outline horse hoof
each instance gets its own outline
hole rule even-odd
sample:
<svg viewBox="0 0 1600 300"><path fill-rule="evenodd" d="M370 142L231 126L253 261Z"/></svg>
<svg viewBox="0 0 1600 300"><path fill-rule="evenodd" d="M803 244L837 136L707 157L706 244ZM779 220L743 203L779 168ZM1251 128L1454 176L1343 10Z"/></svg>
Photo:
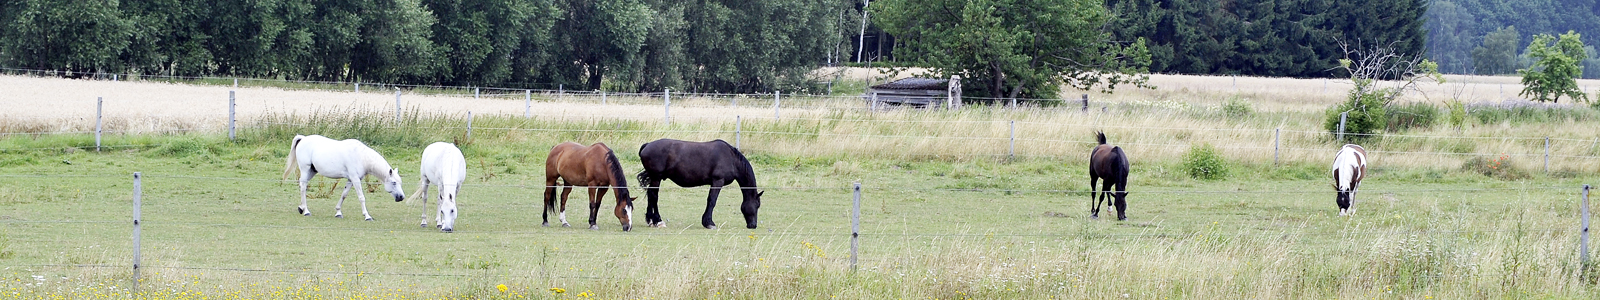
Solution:
<svg viewBox="0 0 1600 300"><path fill-rule="evenodd" d="M364 221L374 221L374 219L370 217L368 217L364 219L366 220Z"/></svg>
<svg viewBox="0 0 1600 300"><path fill-rule="evenodd" d="M714 225L705 225L705 228L709 229L714 230L718 229L718 227Z"/></svg>
<svg viewBox="0 0 1600 300"><path fill-rule="evenodd" d="M1119 216L1118 221L1125 221L1128 219L1125 217L1120 217Z"/></svg>
<svg viewBox="0 0 1600 300"><path fill-rule="evenodd" d="M543 225L541 226L546 227L550 227L550 224L547 222L545 222L541 224Z"/></svg>
<svg viewBox="0 0 1600 300"><path fill-rule="evenodd" d="M599 230L599 227L596 225L592 225L588 228L591 230Z"/></svg>
<svg viewBox="0 0 1600 300"><path fill-rule="evenodd" d="M566 223L564 223L563 222L562 227L571 227L570 224Z"/></svg>
<svg viewBox="0 0 1600 300"><path fill-rule="evenodd" d="M442 225L437 225L436 223L436 228L442 228Z"/></svg>
<svg viewBox="0 0 1600 300"><path fill-rule="evenodd" d="M427 223L423 223L419 225L421 226L419 227L426 228Z"/></svg>
<svg viewBox="0 0 1600 300"><path fill-rule="evenodd" d="M443 228L442 231L446 233L450 233L454 231L450 228Z"/></svg>
<svg viewBox="0 0 1600 300"><path fill-rule="evenodd" d="M342 214L336 214L335 217L337 218L341 218L343 217Z"/></svg>

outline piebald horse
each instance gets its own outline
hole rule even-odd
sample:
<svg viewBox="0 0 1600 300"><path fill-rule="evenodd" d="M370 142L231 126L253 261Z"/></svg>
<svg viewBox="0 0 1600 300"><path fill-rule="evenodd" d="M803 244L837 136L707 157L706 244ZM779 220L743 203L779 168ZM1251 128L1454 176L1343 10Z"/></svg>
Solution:
<svg viewBox="0 0 1600 300"><path fill-rule="evenodd" d="M426 147L422 154L419 172L420 181L416 193L412 198L421 200L423 209L421 226L425 228L428 223L427 218L427 191L430 184L438 187L439 196L435 218L436 227L445 232L452 232L457 216L457 197L461 186L464 182L466 177L466 162L462 153L454 144L443 142L437 142Z"/></svg>
<svg viewBox="0 0 1600 300"><path fill-rule="evenodd" d="M335 217L342 218L342 205L352 186L359 187L362 179L369 175L377 176L384 188L391 193L397 202L404 200L404 193L400 185L401 177L397 169L392 168L379 153L357 140L349 139L336 141L319 135L297 135L293 139L283 178L287 179L297 165L300 175L298 181L302 201L297 210L305 216L310 216L306 198L307 184L312 177L319 174L332 179L347 179L348 183L345 187L338 203L335 208ZM373 220L366 207L364 192L357 187L358 199L360 199L365 220Z"/></svg>
<svg viewBox="0 0 1600 300"><path fill-rule="evenodd" d="M560 187L564 187L560 197L559 219L563 227L569 227L565 213L568 196L575 186L588 188L590 214L589 219L590 230L598 230L597 219L598 210L608 189L615 189L616 206L613 213L619 220L624 231L631 231L631 216L634 198L630 197L625 175L618 160L611 149L602 143L596 143L587 147L570 141L554 146L546 161L546 173L543 221L543 226L549 226L549 215L557 213L555 203L555 195L558 179L562 180Z"/></svg>
<svg viewBox="0 0 1600 300"><path fill-rule="evenodd" d="M1130 166L1128 159L1120 147L1108 145L1107 140L1103 132L1097 132L1096 137L1099 144L1092 150L1089 162L1089 174L1091 178L1091 198L1094 203L1091 210L1091 218L1097 219L1101 201L1105 201L1109 206L1114 205L1117 212L1119 221L1126 220L1126 187ZM1096 181L1104 179L1103 185L1096 189ZM1114 188L1115 192L1110 191Z"/></svg>
<svg viewBox="0 0 1600 300"><path fill-rule="evenodd" d="M1336 155L1332 168L1333 186L1337 193L1336 203L1340 209L1340 216L1351 216L1354 212L1355 195L1366 173L1367 161L1366 153L1363 147L1353 144L1346 144Z"/></svg>

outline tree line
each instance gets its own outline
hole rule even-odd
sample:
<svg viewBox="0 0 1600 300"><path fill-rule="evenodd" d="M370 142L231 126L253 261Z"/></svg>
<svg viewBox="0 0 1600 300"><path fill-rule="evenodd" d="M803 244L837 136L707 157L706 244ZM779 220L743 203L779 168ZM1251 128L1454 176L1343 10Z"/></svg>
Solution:
<svg viewBox="0 0 1600 300"><path fill-rule="evenodd" d="M815 89L817 85L806 77L820 63L838 61L841 54L853 51L846 28L861 20L851 1L807 0L692 0L275 0L227 1L177 0L0 0L0 64L6 67L81 72L107 72L186 76L230 76L303 80L356 81L440 85L463 85L590 90L657 91L667 88L699 92L750 92Z"/></svg>
<svg viewBox="0 0 1600 300"><path fill-rule="evenodd" d="M1530 67L1535 63L1528 52L1535 37L1542 34L1556 35L1571 31L1583 35L1583 44L1591 45L1600 44L1600 1L1590 0L1436 0L1430 4L1426 19L1428 57L1440 64L1440 71L1445 73L1494 75L1517 74L1517 70ZM1600 55L1592 45L1584 49L1582 78L1600 78Z"/></svg>

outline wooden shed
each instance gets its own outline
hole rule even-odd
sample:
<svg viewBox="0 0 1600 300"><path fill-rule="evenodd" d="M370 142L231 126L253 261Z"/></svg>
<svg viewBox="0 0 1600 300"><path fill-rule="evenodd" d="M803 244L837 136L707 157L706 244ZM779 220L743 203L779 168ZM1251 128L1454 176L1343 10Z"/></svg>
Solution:
<svg viewBox="0 0 1600 300"><path fill-rule="evenodd" d="M939 107L958 108L962 106L960 92L960 77L953 75L951 79L919 78L906 78L878 85L870 86L862 97L869 102L869 107L876 109L886 108L891 105L902 106L910 106L920 108L935 108Z"/></svg>

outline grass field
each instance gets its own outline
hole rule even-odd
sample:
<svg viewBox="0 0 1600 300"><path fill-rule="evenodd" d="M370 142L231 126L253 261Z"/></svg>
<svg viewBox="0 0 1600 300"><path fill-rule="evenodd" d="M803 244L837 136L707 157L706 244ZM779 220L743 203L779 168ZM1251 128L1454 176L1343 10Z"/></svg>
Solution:
<svg viewBox="0 0 1600 300"><path fill-rule="evenodd" d="M424 102L394 126L392 112L351 108L256 112L233 142L214 127L177 134L143 133L108 135L105 144L129 146L95 153L92 136L83 134L7 135L0 144L0 293L13 298L127 298L133 293L131 240L132 172L142 172L142 263L138 294L150 298L530 298L676 299L691 298L1199 298L1593 298L1600 290L1577 263L1579 185L1600 182L1600 152L1588 144L1600 122L1578 107L1570 118L1520 117L1458 129L1437 127L1372 141L1374 174L1364 183L1355 217L1338 217L1326 176L1326 158L1338 144L1319 131L1321 110L1298 99L1258 98L1255 111L1243 116L1219 113L1216 95L1195 92L1166 98L1116 99L1102 115L1062 109L867 112L847 109L818 109L782 119L747 117L735 124L717 99L684 99L685 109L710 112L664 125L643 101L612 108L630 117L541 116L523 119L515 100L508 110L478 115L471 139L465 136L463 114ZM573 228L539 227L543 159L550 146L563 141L604 142L615 148L629 174L638 172L637 145L658 138L734 140L734 128L766 191L758 230L741 228L737 193L724 193L714 215L724 229L704 230L695 220L704 207L705 188L662 191L667 227L623 232L607 211L599 214L600 231L583 229L587 209L580 200L568 206ZM417 226L422 208L413 198L399 204L371 192L373 221L331 217L336 195L327 179L314 179L310 218L295 213L295 186L280 180L288 136L313 133L366 140L401 170L412 193L421 146L438 140L460 142L469 160L469 184L461 194L461 216L454 234ZM1083 154L1094 129L1104 130L1134 158L1128 221L1089 220ZM1219 145L1234 175L1220 182L1191 179L1181 168L1189 145ZM862 183L860 252L855 270L849 262L853 182ZM1542 142L1514 138L1554 136L1552 173L1540 169ZM1270 143L1275 128L1284 129L1282 162L1273 165ZM1479 172L1473 157L1499 158L1508 171ZM1019 121L1016 157L1007 158L1009 121ZM344 208L349 216L360 210L353 194ZM5 124L33 124L23 117L6 117ZM759 102L744 110L765 113Z"/></svg>

